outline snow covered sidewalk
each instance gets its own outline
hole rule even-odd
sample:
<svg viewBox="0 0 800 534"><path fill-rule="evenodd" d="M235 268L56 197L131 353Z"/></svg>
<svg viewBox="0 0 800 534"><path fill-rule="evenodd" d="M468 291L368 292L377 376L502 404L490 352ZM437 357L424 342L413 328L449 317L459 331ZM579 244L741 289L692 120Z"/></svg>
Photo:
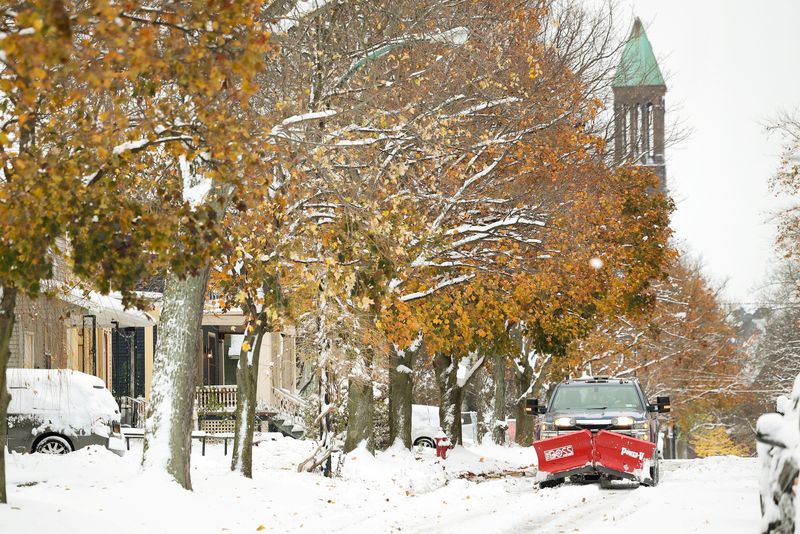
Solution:
<svg viewBox="0 0 800 534"><path fill-rule="evenodd" d="M115 533L330 532L532 532L640 532L648 522L647 532L755 532L759 520L755 460L730 458L666 463L662 485L656 488L601 490L597 485L575 486L536 490L532 477L511 477L478 482L457 478L464 472L477 473L530 470L533 449L487 446L458 449L443 463L429 449L420 454L391 450L374 457L359 449L344 460L340 478L330 480L316 474L296 473L296 465L308 453L311 443L286 439L260 444L254 451L254 480L231 474L220 444L209 446L205 456L193 454L193 492L186 492L163 478L139 473L140 448L133 448L123 459L96 447L61 457L12 454L7 460L11 504L0 506L0 532L19 534L50 531L55 526L62 532Z"/></svg>

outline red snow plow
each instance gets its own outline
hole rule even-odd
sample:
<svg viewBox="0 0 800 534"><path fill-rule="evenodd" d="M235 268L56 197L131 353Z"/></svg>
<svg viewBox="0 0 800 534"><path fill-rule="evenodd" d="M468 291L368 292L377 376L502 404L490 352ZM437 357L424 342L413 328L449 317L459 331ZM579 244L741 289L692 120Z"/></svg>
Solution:
<svg viewBox="0 0 800 534"><path fill-rule="evenodd" d="M535 442L534 446L538 459L538 478L540 482L553 481L560 481L567 477L589 474L599 474L647 483L650 477L650 464L657 444L614 432L601 430L595 434L588 430L582 430Z"/></svg>
<svg viewBox="0 0 800 534"><path fill-rule="evenodd" d="M568 477L574 482L600 479L601 485L611 480L624 479L636 481L646 485L657 485L660 477L659 455L656 449L660 426L656 415L670 411L670 397L658 397L655 403L648 402L637 380L602 377L588 377L566 380L557 385L547 406L540 406L537 399L527 399L526 412L534 416L534 445L539 461L538 481L542 487L558 485Z"/></svg>

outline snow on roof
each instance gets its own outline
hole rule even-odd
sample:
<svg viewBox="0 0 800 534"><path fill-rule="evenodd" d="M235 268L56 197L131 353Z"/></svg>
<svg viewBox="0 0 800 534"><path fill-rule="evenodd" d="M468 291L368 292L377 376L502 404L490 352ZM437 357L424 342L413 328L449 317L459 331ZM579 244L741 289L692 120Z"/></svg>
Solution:
<svg viewBox="0 0 800 534"><path fill-rule="evenodd" d="M90 314L96 317L98 327L109 327L117 325L121 327L141 327L152 326L157 323L145 312L134 309L128 309L123 305L120 297L115 295L103 295L95 291L85 292L79 289L73 289L67 294L60 297L64 300L88 310Z"/></svg>

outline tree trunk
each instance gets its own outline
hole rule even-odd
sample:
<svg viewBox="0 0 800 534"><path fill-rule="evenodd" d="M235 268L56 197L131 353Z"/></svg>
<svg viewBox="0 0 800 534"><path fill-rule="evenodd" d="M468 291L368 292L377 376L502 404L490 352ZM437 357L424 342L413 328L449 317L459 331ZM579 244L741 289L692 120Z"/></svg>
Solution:
<svg viewBox="0 0 800 534"><path fill-rule="evenodd" d="M348 416L344 452L349 453L362 443L366 443L367 449L374 454L374 409L372 371L373 356L371 348L366 348L358 354L348 382L348 389L347 410Z"/></svg>
<svg viewBox="0 0 800 534"><path fill-rule="evenodd" d="M516 373L518 396L516 406L516 429L515 442L523 446L528 446L532 445L533 439L533 428L534 418L525 412L527 394L526 394L531 386L531 382L533 378L533 370L529 362L528 358L523 356L519 362L519 366Z"/></svg>
<svg viewBox="0 0 800 534"><path fill-rule="evenodd" d="M315 423L319 424L320 431L319 444L309 457L302 461L298 466L298 472L306 471L311 472L322 466L324 475L329 478L333 476L331 456L335 445L331 417L331 413L335 408L334 404L335 384L332 376L330 363L332 344L327 325L327 297L325 293L325 279L320 283L318 330L315 339L318 354L317 365L317 370L319 374L318 387L319 411Z"/></svg>
<svg viewBox="0 0 800 534"><path fill-rule="evenodd" d="M475 437L476 443L483 443L486 436L491 434L493 422L493 397L494 385L492 377L486 368L482 368L475 372L476 377L471 387L466 389L467 393L471 392L475 403L477 418Z"/></svg>
<svg viewBox="0 0 800 534"><path fill-rule="evenodd" d="M0 288L1 297L0 302L0 504L8 503L6 488L5 465L5 445L7 438L7 410L10 396L7 390L6 377L6 371L10 356L10 341L13 330L15 316L14 313L16 302L17 290L12 288Z"/></svg>
<svg viewBox="0 0 800 534"><path fill-rule="evenodd" d="M240 472L245 477L252 478L252 448L255 429L255 419L257 399L257 388L260 354L263 338L267 331L267 325L262 321L257 323L252 332L245 336L245 341L249 348L245 354L240 354L237 370L237 399L234 443L231 461L231 470Z"/></svg>
<svg viewBox="0 0 800 534"><path fill-rule="evenodd" d="M437 353L433 359L436 382L440 393L440 405L439 410L440 426L453 444L463 445L461 422L461 410L463 395L463 388L459 385L457 376L458 368L458 362L450 356Z"/></svg>
<svg viewBox="0 0 800 534"><path fill-rule="evenodd" d="M198 342L200 335L204 301L210 266L206 265L198 274L181 279L168 272L163 299L163 308L158 327L158 338L154 359L150 403L145 429L144 450L142 464L144 469L166 470L183 488L191 490L190 465L192 417L197 377Z"/></svg>
<svg viewBox="0 0 800 534"><path fill-rule="evenodd" d="M403 351L399 350L393 344L390 349L389 389L389 426L390 436L389 441L391 445L395 445L399 440L405 448L410 449L413 445L411 441L412 437L411 427L413 394L413 378L412 373L414 361L422 348L422 341L420 336L412 346Z"/></svg>
<svg viewBox="0 0 800 534"><path fill-rule="evenodd" d="M504 355L496 355L493 368L494 396L494 404L493 421L491 426L493 442L501 445L505 443L507 425L505 424L506 420L506 383L505 379L506 365L506 359Z"/></svg>

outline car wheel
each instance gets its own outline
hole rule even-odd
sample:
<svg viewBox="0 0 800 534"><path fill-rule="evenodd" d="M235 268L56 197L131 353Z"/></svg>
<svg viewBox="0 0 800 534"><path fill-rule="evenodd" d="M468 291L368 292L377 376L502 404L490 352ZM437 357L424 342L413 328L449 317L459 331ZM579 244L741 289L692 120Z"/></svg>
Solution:
<svg viewBox="0 0 800 534"><path fill-rule="evenodd" d="M66 454L73 451L71 444L64 438L60 436L46 436L37 442L34 448L34 452L45 454Z"/></svg>
<svg viewBox="0 0 800 534"><path fill-rule="evenodd" d="M435 448L435 443L431 438L423 437L422 437L417 439L414 443L415 446L422 446L431 448Z"/></svg>

